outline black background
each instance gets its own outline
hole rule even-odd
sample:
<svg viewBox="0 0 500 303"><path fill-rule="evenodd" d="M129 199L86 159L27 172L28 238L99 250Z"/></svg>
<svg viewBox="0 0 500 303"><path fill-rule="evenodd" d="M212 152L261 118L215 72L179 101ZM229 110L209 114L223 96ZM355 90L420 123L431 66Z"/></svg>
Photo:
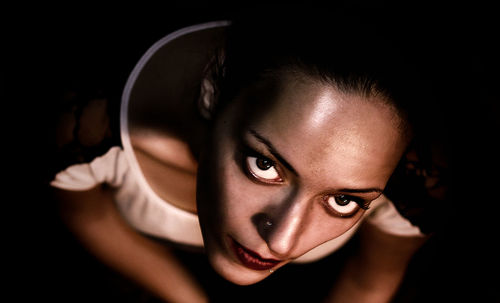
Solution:
<svg viewBox="0 0 500 303"><path fill-rule="evenodd" d="M3 202L4 244L7 290L13 292L14 301L41 299L58 302L156 302L155 298L100 264L75 241L58 220L47 184L55 169L53 134L61 98L68 89L104 89L113 102L118 102L127 77L143 53L156 41L172 31L187 25L230 18L248 10L224 6L198 5L182 6L170 4L158 7L124 7L104 8L100 6L76 7L18 7L6 9L3 30L2 97L4 129L4 148L7 179ZM499 116L495 41L499 35L493 9L477 2L473 5L429 5L397 7L384 3L376 4L360 2L355 4L366 9L386 8L402 22L413 22L422 28L422 32L432 36L437 51L443 53L448 75L442 85L442 94L449 96L454 145L454 199L449 206L449 217L444 229L434 236L417 254L410 265L406 279L395 302L469 301L490 302L499 301L496 274L498 270L498 242L497 212L500 201L498 192L497 133ZM262 283L248 287L234 286L224 281L211 271L203 256L178 252L181 258L198 272L201 284L209 286L212 302L282 301L317 302L324 295L343 259L357 245L354 241L333 256L309 266L292 266L284 268ZM267 8L263 5L255 10Z"/></svg>

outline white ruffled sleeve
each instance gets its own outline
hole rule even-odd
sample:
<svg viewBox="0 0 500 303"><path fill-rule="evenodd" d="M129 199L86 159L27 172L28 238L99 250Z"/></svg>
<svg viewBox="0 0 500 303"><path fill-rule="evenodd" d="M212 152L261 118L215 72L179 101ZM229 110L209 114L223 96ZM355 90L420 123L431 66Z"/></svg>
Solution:
<svg viewBox="0 0 500 303"><path fill-rule="evenodd" d="M423 234L417 226L413 225L409 220L401 216L391 201L384 196L380 197L386 200L378 206L372 211L368 214L365 220L374 225L385 233L398 236L410 237L417 236L423 236Z"/></svg>
<svg viewBox="0 0 500 303"><path fill-rule="evenodd" d="M51 186L62 189L78 191L83 191L91 189L97 185L103 183L109 184L110 186L117 187L123 184L124 179L129 167L122 149L118 146L114 146L104 155L96 158L89 163L73 165L58 173L50 184Z"/></svg>

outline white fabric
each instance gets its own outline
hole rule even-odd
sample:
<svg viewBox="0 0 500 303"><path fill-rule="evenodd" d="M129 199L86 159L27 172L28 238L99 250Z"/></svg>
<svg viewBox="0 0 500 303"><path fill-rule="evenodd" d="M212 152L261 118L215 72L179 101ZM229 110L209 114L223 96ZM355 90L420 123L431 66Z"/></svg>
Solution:
<svg viewBox="0 0 500 303"><path fill-rule="evenodd" d="M382 197L387 201L381 204L371 212L367 218L367 221L374 225L381 230L388 234L399 236L404 236L408 237L415 236L423 236L423 235L418 227L411 224L411 222L405 218L401 216L391 201L384 196Z"/></svg>
<svg viewBox="0 0 500 303"><path fill-rule="evenodd" d="M112 147L105 155L95 158L91 163L72 165L65 170L57 174L51 184L52 186L67 190L73 190L80 191L89 190L99 184L104 183L108 184L114 187L118 187L123 184L123 180L128 171L128 165L122 151L119 147Z"/></svg>
<svg viewBox="0 0 500 303"><path fill-rule="evenodd" d="M134 83L142 69L157 50L172 40L182 35L207 28L227 25L227 22L213 22L183 29L169 35L151 47L141 59L131 74L124 91L121 110L121 134L123 149L119 147L112 147L105 155L95 158L91 163L74 165L57 174L50 185L62 189L80 191L88 190L102 183L108 184L116 188L115 201L121 213L130 225L143 233L183 244L202 246L203 241L197 215L188 212L178 208L163 200L154 192L147 182L141 170L136 158L130 141L128 125L128 107L129 97ZM392 204L384 195L372 202L372 207L363 217L386 233L401 236L416 236L421 235L420 230L400 215ZM361 219L355 226L341 236L323 244L295 261L299 262L309 262L323 257L339 248L352 237L362 221Z"/></svg>
<svg viewBox="0 0 500 303"><path fill-rule="evenodd" d="M203 246L202 238L197 215L188 212L177 208L155 195L149 185L147 190L140 185L137 180L142 173L133 169L129 163L124 151L119 147L112 147L104 156L98 157L90 163L74 165L57 174L51 185L62 189L80 191L88 190L103 182L116 188L115 201L122 215L130 225L143 233L183 244L199 246Z"/></svg>

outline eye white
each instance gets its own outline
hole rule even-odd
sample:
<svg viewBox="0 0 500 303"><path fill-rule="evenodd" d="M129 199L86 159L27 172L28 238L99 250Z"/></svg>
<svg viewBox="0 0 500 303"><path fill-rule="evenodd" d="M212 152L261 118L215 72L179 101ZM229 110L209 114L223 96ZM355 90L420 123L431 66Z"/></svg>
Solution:
<svg viewBox="0 0 500 303"><path fill-rule="evenodd" d="M247 157L246 161L249 169L251 173L260 178L270 180L274 180L279 178L279 175L277 171L274 166L271 166L265 169L259 167L258 164L259 158L255 157Z"/></svg>
<svg viewBox="0 0 500 303"><path fill-rule="evenodd" d="M358 207L357 203L356 202L351 200L348 204L344 205L339 204L339 202L337 202L338 197L331 196L329 197L328 197L327 201L330 207L342 215L347 215L353 213Z"/></svg>

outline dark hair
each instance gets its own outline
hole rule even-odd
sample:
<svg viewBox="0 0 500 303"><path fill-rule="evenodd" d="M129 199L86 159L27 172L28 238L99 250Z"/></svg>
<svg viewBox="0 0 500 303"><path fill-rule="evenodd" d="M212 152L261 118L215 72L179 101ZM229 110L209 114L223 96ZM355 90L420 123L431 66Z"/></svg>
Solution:
<svg viewBox="0 0 500 303"><path fill-rule="evenodd" d="M234 20L228 32L228 37L223 56L219 54L214 62L214 79L217 95L215 107L215 113L220 111L246 88L262 80L276 79L285 74L293 73L300 76L307 76L333 85L342 91L370 96L377 95L397 109L400 115L412 131L413 140L411 146L419 153L419 167L430 170L433 166L430 154L430 139L441 117L442 109L434 97L433 91L435 83L430 75L431 57L424 54L407 42L412 39L410 29L406 31L391 19L375 14L368 15L340 10L321 14L316 13L310 17L304 17L304 12L288 12L282 15L269 14ZM421 177L417 182L422 189L418 195L411 196L407 190L415 184L414 180L410 181L412 185L389 182L387 193L401 212L419 225L426 232L433 228L422 227L428 220L422 219L422 202L414 199L431 199L423 194L423 182ZM399 177L407 174L404 159L393 176ZM370 18L372 15L381 19Z"/></svg>
<svg viewBox="0 0 500 303"><path fill-rule="evenodd" d="M223 107L248 86L263 79L279 76L286 72L292 72L312 77L333 85L342 91L359 93L365 95L381 95L405 114L415 110L410 108L418 102L429 102L428 86L423 80L410 58L406 57L394 38L384 31L382 24L377 24L360 15L350 14L344 11L340 11L307 18L297 13L288 13L282 16L264 15L251 18L236 19L230 28L222 66L217 67L220 73L216 78L216 86L220 94L217 99L217 107Z"/></svg>

